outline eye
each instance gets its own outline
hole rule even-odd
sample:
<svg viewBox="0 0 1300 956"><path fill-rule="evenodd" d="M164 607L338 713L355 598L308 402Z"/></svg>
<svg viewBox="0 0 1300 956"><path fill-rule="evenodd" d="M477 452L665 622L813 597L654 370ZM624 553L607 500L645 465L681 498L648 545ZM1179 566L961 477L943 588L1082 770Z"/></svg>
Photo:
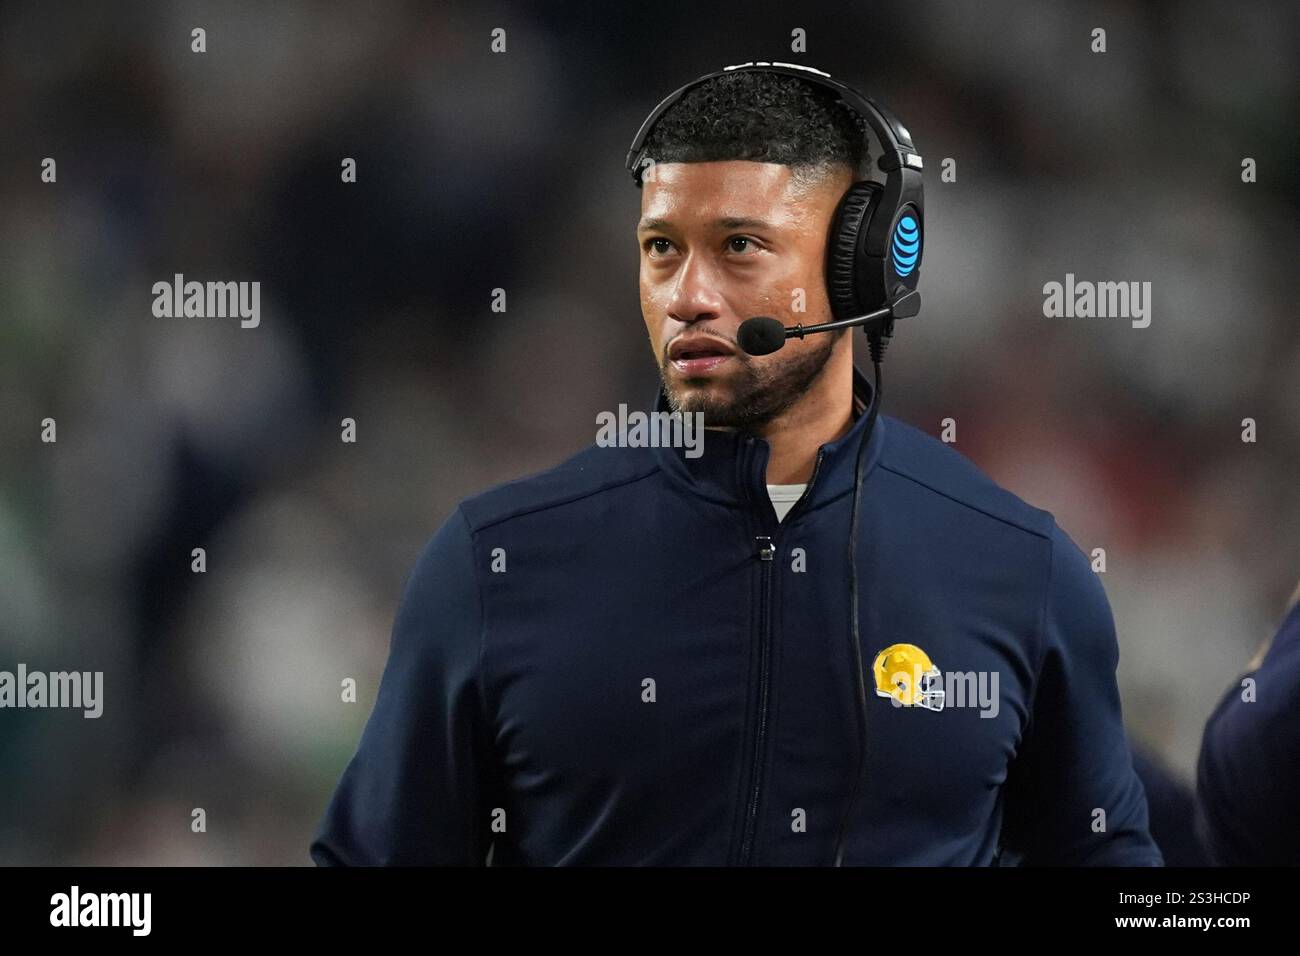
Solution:
<svg viewBox="0 0 1300 956"><path fill-rule="evenodd" d="M736 253L743 253L751 251L757 251L758 247L756 241L750 237L744 236L732 236L727 241L729 250Z"/></svg>
<svg viewBox="0 0 1300 956"><path fill-rule="evenodd" d="M671 242L665 238L659 237L655 237L646 240L645 247L649 253L660 255L665 255L671 250Z"/></svg>

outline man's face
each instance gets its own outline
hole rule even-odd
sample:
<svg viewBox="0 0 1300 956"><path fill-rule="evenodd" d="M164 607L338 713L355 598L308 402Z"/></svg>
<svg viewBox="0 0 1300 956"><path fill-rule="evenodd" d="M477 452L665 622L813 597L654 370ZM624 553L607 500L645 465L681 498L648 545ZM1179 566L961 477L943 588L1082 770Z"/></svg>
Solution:
<svg viewBox="0 0 1300 956"><path fill-rule="evenodd" d="M639 225L641 309L671 408L684 412L703 412L705 426L743 428L761 425L791 406L820 375L841 332L788 340L781 350L760 358L745 354L735 340L740 323L751 316L768 315L789 326L827 321L830 317L825 287L824 270L828 229L836 205L853 180L847 167L812 184L795 183L789 166L748 161L658 164L642 187L642 218Z"/></svg>

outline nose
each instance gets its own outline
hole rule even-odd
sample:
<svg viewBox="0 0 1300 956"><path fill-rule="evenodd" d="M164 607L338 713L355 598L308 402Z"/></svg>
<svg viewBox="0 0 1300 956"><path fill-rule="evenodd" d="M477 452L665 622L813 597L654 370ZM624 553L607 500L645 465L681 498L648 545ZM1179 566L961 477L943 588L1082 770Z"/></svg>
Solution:
<svg viewBox="0 0 1300 956"><path fill-rule="evenodd" d="M688 256L676 276L676 283L668 303L667 317L687 325L704 320L720 318L722 310L722 299L716 279L708 265L700 256L693 254Z"/></svg>

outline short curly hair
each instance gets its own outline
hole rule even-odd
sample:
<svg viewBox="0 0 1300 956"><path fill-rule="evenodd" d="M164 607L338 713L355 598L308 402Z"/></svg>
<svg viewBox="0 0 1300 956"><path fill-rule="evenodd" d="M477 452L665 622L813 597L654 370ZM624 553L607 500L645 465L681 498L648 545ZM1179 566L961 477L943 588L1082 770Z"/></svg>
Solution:
<svg viewBox="0 0 1300 956"><path fill-rule="evenodd" d="M798 182L819 181L836 167L848 166L858 180L869 157L865 139L866 122L828 89L792 75L755 71L738 71L717 76L691 89L661 115L645 140L646 155L656 163L744 160L790 165Z"/></svg>

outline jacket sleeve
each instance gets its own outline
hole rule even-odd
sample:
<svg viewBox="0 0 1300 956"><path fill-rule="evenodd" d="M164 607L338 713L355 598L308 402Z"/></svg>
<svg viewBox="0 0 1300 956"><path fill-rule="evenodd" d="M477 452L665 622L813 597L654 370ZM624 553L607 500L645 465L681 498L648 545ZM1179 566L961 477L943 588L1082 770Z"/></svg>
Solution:
<svg viewBox="0 0 1300 956"><path fill-rule="evenodd" d="M1103 586L1082 552L1061 528L1054 525L1046 599L1043 607L1042 646L1030 719L1005 784L1003 847L1012 861L1027 865L1158 866L1164 862L1149 832L1146 796L1133 765L1123 725L1116 675L1118 648L1113 617Z"/></svg>
<svg viewBox="0 0 1300 956"><path fill-rule="evenodd" d="M1300 722L1295 714L1300 704L1300 602L1290 609L1258 668L1229 688L1210 717L1203 734L1197 774L1197 828L1214 863L1231 866L1294 865L1300 862L1300 835L1296 807L1300 799ZM1242 684L1248 676L1254 681L1249 690Z"/></svg>
<svg viewBox="0 0 1300 956"><path fill-rule="evenodd" d="M491 736L484 716L480 664L482 618L469 525L459 507L428 542L407 582L391 634L389 654L374 705L356 751L344 771L309 849L316 865L484 865L491 839Z"/></svg>

